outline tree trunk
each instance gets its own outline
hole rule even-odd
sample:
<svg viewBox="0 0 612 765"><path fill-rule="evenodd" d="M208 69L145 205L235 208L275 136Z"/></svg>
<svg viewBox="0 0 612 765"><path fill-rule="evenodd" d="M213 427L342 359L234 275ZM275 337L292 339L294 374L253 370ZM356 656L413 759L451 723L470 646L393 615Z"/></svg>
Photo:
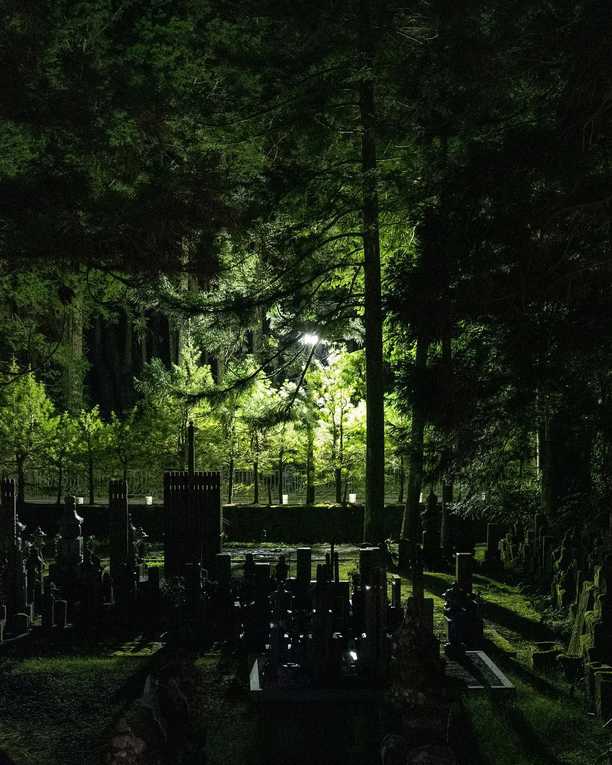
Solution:
<svg viewBox="0 0 612 765"><path fill-rule="evenodd" d="M314 473L314 452L313 443L312 428L309 427L307 438L308 438L307 445L306 477L306 504L310 505L314 504L315 500Z"/></svg>
<svg viewBox="0 0 612 765"><path fill-rule="evenodd" d="M56 505L62 505L63 485L63 476L64 472L63 467L63 461L59 463L58 470L58 485L56 499Z"/></svg>
<svg viewBox="0 0 612 765"><path fill-rule="evenodd" d="M550 417L549 411L545 411L538 432L538 463L540 471L542 504L545 513L550 514L554 513L554 501L552 460Z"/></svg>
<svg viewBox="0 0 612 765"><path fill-rule="evenodd" d="M66 314L64 335L67 352L63 370L63 398L66 409L73 415L77 414L83 404L83 372L82 368L83 354L83 332L84 328L83 315L82 297L75 294L71 304L65 307Z"/></svg>
<svg viewBox="0 0 612 765"><path fill-rule="evenodd" d="M420 495L422 487L425 416L423 397L423 378L426 368L429 345L429 340L422 336L417 339L415 369L415 398L412 409L412 419L410 445L408 464L408 476L406 500L402 522L401 533L401 538L408 538L416 542L420 534Z"/></svg>
<svg viewBox="0 0 612 765"><path fill-rule="evenodd" d="M445 402L446 438L450 437L452 398L452 347L450 335L448 334L442 339L442 371L444 375L443 388L445 392ZM442 495L441 534L441 548L448 551L450 542L449 512L453 499L453 483L447 472L442 482ZM444 450L442 457L442 461L448 471L452 458L452 445L449 443Z"/></svg>
<svg viewBox="0 0 612 765"><path fill-rule="evenodd" d="M551 516L558 515L565 505L571 502L575 513L587 502L592 490L591 465L593 446L593 432L589 426L584 423L578 414L567 401L562 408L547 417L544 431L542 461L542 495L544 512ZM576 516L574 521L581 522L580 518Z"/></svg>
<svg viewBox="0 0 612 765"><path fill-rule="evenodd" d="M337 504L341 504L342 500L342 472L341 468L334 468L335 490L335 500Z"/></svg>
<svg viewBox="0 0 612 765"><path fill-rule="evenodd" d="M175 330L174 323L170 318L167 319L168 331L168 350L170 361L170 363L179 364L179 343L178 332Z"/></svg>
<svg viewBox="0 0 612 765"><path fill-rule="evenodd" d="M134 372L133 349L133 331L132 318L128 309L124 307L123 318L125 322L124 333L123 373L121 377L121 399L126 409L133 401L133 384Z"/></svg>
<svg viewBox="0 0 612 765"><path fill-rule="evenodd" d="M25 456L18 454L16 457L17 479L18 486L17 487L17 506L22 507L25 502Z"/></svg>
<svg viewBox="0 0 612 765"><path fill-rule="evenodd" d="M89 504L92 505L95 503L94 488L94 465L93 452L90 447L88 450L88 476L89 498Z"/></svg>
<svg viewBox="0 0 612 765"><path fill-rule="evenodd" d="M453 482L443 482L442 487L442 502L441 525L440 532L441 538L440 542L441 548L447 551L450 549L450 507L453 501Z"/></svg>
<svg viewBox="0 0 612 765"><path fill-rule="evenodd" d="M399 484L398 504L402 504L404 501L405 474L404 454L400 454Z"/></svg>
<svg viewBox="0 0 612 765"><path fill-rule="evenodd" d="M140 333L138 337L138 340L140 348L140 362L141 372L145 367L148 359L147 338L148 325L147 324L147 318L144 309L140 308L140 320L141 326Z"/></svg>
<svg viewBox="0 0 612 765"><path fill-rule="evenodd" d="M265 311L261 306L257 306L255 310L255 322L252 331L252 352L255 359L259 364L264 363L264 355L263 348L265 336Z"/></svg>
<svg viewBox="0 0 612 765"><path fill-rule="evenodd" d="M233 489L234 467L234 458L230 457L229 461L228 472L228 504L231 504L233 499Z"/></svg>
<svg viewBox="0 0 612 765"><path fill-rule="evenodd" d="M384 540L383 522L384 504L384 398L380 252L376 138L376 114L374 85L375 35L371 15L373 5L371 0L360 0L359 45L364 72L359 87L359 105L362 136L361 165L363 184L363 200L362 207L365 293L364 310L365 330L366 390L366 488L363 541L378 543Z"/></svg>
<svg viewBox="0 0 612 765"><path fill-rule="evenodd" d="M253 461L254 485L253 504L259 504L259 465L257 460Z"/></svg>
<svg viewBox="0 0 612 765"><path fill-rule="evenodd" d="M266 482L267 487L268 501L268 506L271 507L272 505L272 478L273 477L269 476Z"/></svg>
<svg viewBox="0 0 612 765"><path fill-rule="evenodd" d="M283 492L284 466L284 450L282 446L279 452L278 467L278 501L282 506Z"/></svg>

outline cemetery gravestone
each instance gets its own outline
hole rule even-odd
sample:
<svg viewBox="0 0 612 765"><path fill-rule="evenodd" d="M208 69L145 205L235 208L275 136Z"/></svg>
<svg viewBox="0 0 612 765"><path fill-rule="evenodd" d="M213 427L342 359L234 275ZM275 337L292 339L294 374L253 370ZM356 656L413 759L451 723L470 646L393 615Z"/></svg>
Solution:
<svg viewBox="0 0 612 765"><path fill-rule="evenodd" d="M171 471L164 474L165 535L165 571L168 576L181 576L186 563L200 562L213 574L217 554L221 552L222 517L221 504L221 477L219 472L199 472Z"/></svg>

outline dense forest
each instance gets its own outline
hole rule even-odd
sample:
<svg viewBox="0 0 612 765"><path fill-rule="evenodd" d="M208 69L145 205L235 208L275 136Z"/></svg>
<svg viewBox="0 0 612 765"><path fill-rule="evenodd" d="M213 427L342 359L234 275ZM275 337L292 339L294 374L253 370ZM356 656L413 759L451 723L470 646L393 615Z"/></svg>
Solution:
<svg viewBox="0 0 612 765"><path fill-rule="evenodd" d="M305 501L313 503L317 485L329 484L339 504L356 488L366 505L364 537L379 540L385 499L406 504L404 532L417 522L420 496L432 489L457 513L512 519L541 508L555 523L591 536L606 527L612 492L612 447L610 211L610 13L604 2L371 2L184 1L57 0L37 3L3 2L1 11L0 216L0 458L2 471L18 477L23 499L35 470L45 470L50 492L61 498L67 476L76 471L92 479L94 466L109 475L184 466L186 424L196 422L199 465L224 469L229 502L236 469L249 470L253 502L281 501L283 471L301 475Z"/></svg>

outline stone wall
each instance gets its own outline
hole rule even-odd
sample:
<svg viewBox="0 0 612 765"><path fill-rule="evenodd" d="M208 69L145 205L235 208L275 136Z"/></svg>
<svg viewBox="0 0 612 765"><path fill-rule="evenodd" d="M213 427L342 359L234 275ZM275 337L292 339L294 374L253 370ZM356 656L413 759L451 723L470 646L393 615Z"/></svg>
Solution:
<svg viewBox="0 0 612 765"><path fill-rule="evenodd" d="M240 542L263 541L292 543L299 542L310 543L334 541L338 543L358 543L362 542L363 518L363 506L359 505L345 507L323 506L276 506L268 507L245 505L227 505L222 509L227 540ZM162 505L148 506L129 502L130 516L135 526L144 528L151 541L162 541L164 533L164 510ZM29 527L41 527L50 537L57 533L62 510L60 506L32 503L24 507L20 515ZM109 534L109 512L107 507L79 505L79 513L84 517L84 533L105 539ZM385 510L384 525L385 535L395 540L399 540L403 509L401 505L388 505ZM484 524L457 520L456 525L475 542L484 540L486 532ZM461 536L458 529L453 532L453 536Z"/></svg>

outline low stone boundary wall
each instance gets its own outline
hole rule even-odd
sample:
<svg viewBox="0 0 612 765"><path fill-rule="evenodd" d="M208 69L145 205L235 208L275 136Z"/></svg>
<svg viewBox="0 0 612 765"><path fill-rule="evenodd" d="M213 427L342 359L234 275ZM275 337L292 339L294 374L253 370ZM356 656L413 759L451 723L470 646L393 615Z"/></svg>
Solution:
<svg viewBox="0 0 612 765"><path fill-rule="evenodd" d="M227 540L243 542L256 541L313 543L317 542L358 543L362 542L363 517L364 507L359 505L346 507L322 506L271 506L232 505L222 508ZM62 510L61 506L38 503L27 503L19 512L20 519L32 532L38 525L50 536L57 534ZM164 505L149 506L130 503L130 512L133 524L144 527L151 541L162 541L164 532ZM85 536L94 535L101 538L109 537L109 512L106 506L79 505L76 510L84 518L83 531ZM397 505L385 507L385 536L398 540L400 532L403 508Z"/></svg>
<svg viewBox="0 0 612 765"><path fill-rule="evenodd" d="M227 505L222 508L227 541L252 542L306 543L329 542L358 544L362 542L364 509L362 505L338 506L311 506L297 505L279 506ZM51 537L58 532L62 508L54 504L27 503L19 512L20 520L26 524L29 533L39 526ZM152 542L161 542L164 537L164 506L160 504L150 506L130 502L129 508L132 521L136 526L142 526ZM94 535L99 538L109 538L109 511L106 505L77 505L77 512L84 518L83 531L84 536ZM469 550L469 544L483 540L486 535L486 523L479 521L467 521L451 516L451 537L458 536L472 541L461 546ZM386 505L384 523L385 536L397 541L400 535L403 507L399 505Z"/></svg>

